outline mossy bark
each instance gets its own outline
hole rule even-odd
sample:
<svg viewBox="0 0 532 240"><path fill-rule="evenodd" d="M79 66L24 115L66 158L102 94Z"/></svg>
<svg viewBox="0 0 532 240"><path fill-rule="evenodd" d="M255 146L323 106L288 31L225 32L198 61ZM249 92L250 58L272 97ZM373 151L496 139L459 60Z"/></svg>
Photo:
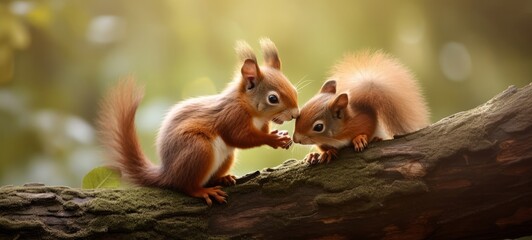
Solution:
<svg viewBox="0 0 532 240"><path fill-rule="evenodd" d="M0 187L0 237L11 239L41 238L48 239L203 239L207 238L326 239L501 239L532 235L532 84L520 89L511 87L483 105L471 110L448 117L420 131L392 140L372 144L361 154L349 149L342 150L338 159L327 165L310 166L300 160L288 160L279 167L256 172L239 179L236 186L224 189L230 194L227 204L208 207L202 200L190 198L179 193L158 189L138 188L119 190L85 190L37 185Z"/></svg>

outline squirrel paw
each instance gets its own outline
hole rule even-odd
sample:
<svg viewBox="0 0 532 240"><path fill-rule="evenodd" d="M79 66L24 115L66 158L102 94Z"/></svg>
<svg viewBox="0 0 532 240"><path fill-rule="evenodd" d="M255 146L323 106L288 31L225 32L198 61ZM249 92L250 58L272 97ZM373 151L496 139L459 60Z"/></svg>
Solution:
<svg viewBox="0 0 532 240"><path fill-rule="evenodd" d="M366 146L367 148L368 143L368 139L367 135L363 134L356 136L352 141L354 148L356 152L361 152Z"/></svg>
<svg viewBox="0 0 532 240"><path fill-rule="evenodd" d="M221 186L215 186L217 187L204 188L200 188L196 190L189 193L191 196L205 199L206 202L208 206L212 206L212 200L209 198L212 197L218 202L221 203L226 203L226 197L228 196L225 192L221 190Z"/></svg>
<svg viewBox="0 0 532 240"><path fill-rule="evenodd" d="M273 130L270 134L274 135L274 139L272 143L269 144L271 147L276 149L276 148L280 147L284 149L289 149L293 142L287 131L285 131Z"/></svg>
<svg viewBox="0 0 532 240"><path fill-rule="evenodd" d="M269 133L271 134L276 134L280 136L284 136L288 135L288 131L284 130L274 130Z"/></svg>
<svg viewBox="0 0 532 240"><path fill-rule="evenodd" d="M319 160L320 154L318 153L310 153L306 155L304 159L307 162L311 165L317 164L318 162L318 158Z"/></svg>
<svg viewBox="0 0 532 240"><path fill-rule="evenodd" d="M312 165L317 164L328 163L332 160L337 157L337 150L335 149L330 149L320 153L311 153L306 156L305 159L308 163Z"/></svg>
<svg viewBox="0 0 532 240"><path fill-rule="evenodd" d="M335 149L329 149L325 151L321 154L319 161L319 163L328 163L333 159L337 157L337 150Z"/></svg>
<svg viewBox="0 0 532 240"><path fill-rule="evenodd" d="M213 185L231 186L236 185L236 177L233 175L227 175L211 180L210 184Z"/></svg>

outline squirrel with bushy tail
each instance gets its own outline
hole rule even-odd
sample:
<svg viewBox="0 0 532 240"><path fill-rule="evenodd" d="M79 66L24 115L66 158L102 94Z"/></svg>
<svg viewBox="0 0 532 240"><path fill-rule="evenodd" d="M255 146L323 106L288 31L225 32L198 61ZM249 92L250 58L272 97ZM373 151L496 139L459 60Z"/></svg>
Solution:
<svg viewBox="0 0 532 240"><path fill-rule="evenodd" d="M261 42L265 63L262 67L258 65L255 55L247 43L241 41L237 43L236 50L241 60L239 71L235 75L234 79L224 91L217 95L196 98L183 101L172 107L164 119L157 137L156 146L161 162L160 166L153 165L142 151L135 129L135 113L143 96L142 91L131 78L120 82L107 96L103 102L99 120L99 127L102 142L123 174L134 183L139 185L172 189L181 191L191 196L204 199L209 206L213 200L222 203L226 202L227 195L220 187L236 184L236 178L228 173L234 161L234 152L237 147L243 149L266 145L276 148L289 148L292 142L291 138L286 132L270 131L269 126L270 121L280 124L298 117L297 93L295 88L281 71L281 64L275 44L268 39L262 39Z"/></svg>
<svg viewBox="0 0 532 240"><path fill-rule="evenodd" d="M417 82L412 73L396 59L381 51L371 51L367 50L354 54L349 54L333 67L331 76L322 86L319 92L301 108L300 116L297 120L293 139L295 143L317 145L320 153L311 153L306 156L306 160L312 164L329 162L337 156L339 149L350 146L356 151L362 151L370 142L391 139L396 135L403 135L421 129L429 124L429 112Z"/></svg>

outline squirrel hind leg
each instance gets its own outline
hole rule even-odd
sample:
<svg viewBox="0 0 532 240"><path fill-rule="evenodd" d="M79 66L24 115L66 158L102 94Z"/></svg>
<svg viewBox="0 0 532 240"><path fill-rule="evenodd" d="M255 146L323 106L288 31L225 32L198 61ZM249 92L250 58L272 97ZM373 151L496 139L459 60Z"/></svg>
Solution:
<svg viewBox="0 0 532 240"><path fill-rule="evenodd" d="M213 187L207 187L209 188L199 187L194 189L190 189L184 192L193 197L199 198L203 198L206 202L208 206L212 206L212 202L211 197L215 199L217 202L222 203L226 203L226 198L228 195L222 189L221 191L221 186L217 186Z"/></svg>
<svg viewBox="0 0 532 240"><path fill-rule="evenodd" d="M213 179L206 185L211 186L219 186L217 185L226 186L231 186L236 185L236 177L233 175L232 175L229 174L218 177L213 177Z"/></svg>
<svg viewBox="0 0 532 240"><path fill-rule="evenodd" d="M224 161L216 171L211 178L207 185L208 186L215 186L219 185L226 186L232 186L236 184L236 177L233 175L229 174L229 171L232 166L234 162L234 154L230 154Z"/></svg>

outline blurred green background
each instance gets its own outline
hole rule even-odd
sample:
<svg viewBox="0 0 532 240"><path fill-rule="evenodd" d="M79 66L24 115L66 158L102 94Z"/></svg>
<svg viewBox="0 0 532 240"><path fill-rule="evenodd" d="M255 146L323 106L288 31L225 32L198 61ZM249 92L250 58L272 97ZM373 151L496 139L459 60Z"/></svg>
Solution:
<svg viewBox="0 0 532 240"><path fill-rule="evenodd" d="M257 51L259 37L269 37L277 44L283 64L283 71L294 84L307 85L300 91L299 103L303 104L319 89L330 67L345 53L366 48L382 49L396 56L417 75L432 110L432 121L477 106L511 85L524 86L532 80L532 1L508 1L488 0L466 1L321 1L262 1L246 0L208 1L186 0L149 1L131 0L63 0L11 1L1 0L0 5L0 185L39 182L80 186L81 178L93 167L107 163L95 136L94 122L98 109L98 103L107 89L115 84L120 77L131 74L146 87L146 96L137 114L137 126L144 150L157 162L154 141L161 119L172 104L186 98L219 92L230 81L237 66L233 48L235 40L246 39ZM289 158L301 158L312 149L298 145L288 150L274 150L267 147L239 151L234 173L238 175L276 165ZM275 127L292 131L293 123Z"/></svg>

